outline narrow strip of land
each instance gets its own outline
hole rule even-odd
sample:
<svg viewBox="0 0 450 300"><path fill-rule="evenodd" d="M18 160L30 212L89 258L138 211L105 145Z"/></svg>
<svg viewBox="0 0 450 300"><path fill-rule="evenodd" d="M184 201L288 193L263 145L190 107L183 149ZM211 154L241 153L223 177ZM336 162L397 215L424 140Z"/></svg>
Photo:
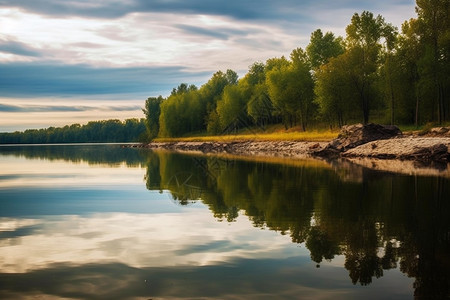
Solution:
<svg viewBox="0 0 450 300"><path fill-rule="evenodd" d="M427 170L424 174L442 175L442 174L450 176L450 129L444 128L432 131L428 135L420 136L413 134L404 135L395 127L371 124L363 126L359 124L343 128L338 137L327 141L317 138L313 141L301 140L259 140L253 136L252 140L239 139L226 137L221 142L217 137L210 141L194 140L155 142L140 146L146 148L181 152L211 154L227 154L248 157L274 157L298 159L302 159L314 157L327 160L333 158L345 159L362 166L380 170L410 174L420 174Z"/></svg>
<svg viewBox="0 0 450 300"><path fill-rule="evenodd" d="M445 161L448 159L450 144L450 138L444 137L421 137L404 136L393 139L381 140L369 142L348 150L337 152L333 155L329 154L319 155L321 151L327 148L330 142L292 141L242 141L220 142L153 142L144 146L153 149L161 149L184 152L219 153L225 153L237 155L250 156L290 157L294 158L317 157L327 157L331 156L352 158L361 157L387 159Z"/></svg>
<svg viewBox="0 0 450 300"><path fill-rule="evenodd" d="M384 159L392 159L448 162L450 157L449 151L450 145L450 128L442 128L430 131L428 135L421 136L415 135L404 135L397 127L372 124L364 125L359 124L344 127L335 139L329 138L337 134L331 133L310 135L310 140L305 134L302 140L284 140L282 135L272 135L271 137L254 135L250 137L244 136L233 136L215 137L210 140L199 138L153 142L144 146L149 148L188 152L217 153L225 153L237 155L252 156L290 157L298 158L312 157L344 157L351 158L360 157Z"/></svg>

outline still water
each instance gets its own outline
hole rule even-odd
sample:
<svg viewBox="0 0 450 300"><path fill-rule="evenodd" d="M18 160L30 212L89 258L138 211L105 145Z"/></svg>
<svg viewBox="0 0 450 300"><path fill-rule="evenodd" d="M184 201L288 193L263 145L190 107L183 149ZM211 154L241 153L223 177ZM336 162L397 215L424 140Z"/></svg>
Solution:
<svg viewBox="0 0 450 300"><path fill-rule="evenodd" d="M155 299L167 298L188 299L443 299L449 298L450 272L450 183L448 178L398 175L373 171L344 163L309 160L297 161L262 161L210 156L197 156L121 148L117 145L0 147L0 299L40 298L45 299Z"/></svg>

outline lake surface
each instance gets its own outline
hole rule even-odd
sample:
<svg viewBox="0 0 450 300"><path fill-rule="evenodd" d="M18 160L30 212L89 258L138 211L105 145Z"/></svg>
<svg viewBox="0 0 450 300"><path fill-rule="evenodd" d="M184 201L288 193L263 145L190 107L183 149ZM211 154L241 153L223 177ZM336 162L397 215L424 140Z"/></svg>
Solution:
<svg viewBox="0 0 450 300"><path fill-rule="evenodd" d="M373 171L345 163L310 160L240 160L222 157L185 155L134 149L123 149L116 145L44 146L0 147L0 299L17 299L38 297L49 299L157 299L165 298L190 299L408 299L449 299L450 271L450 182L448 178L398 175Z"/></svg>

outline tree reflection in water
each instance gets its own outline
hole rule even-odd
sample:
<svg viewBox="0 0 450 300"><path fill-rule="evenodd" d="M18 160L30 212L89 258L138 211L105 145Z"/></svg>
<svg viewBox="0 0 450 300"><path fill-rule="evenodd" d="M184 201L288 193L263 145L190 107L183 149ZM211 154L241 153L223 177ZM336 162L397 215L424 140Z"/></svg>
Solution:
<svg viewBox="0 0 450 300"><path fill-rule="evenodd" d="M373 279L383 276L384 271L399 267L407 276L415 278L415 297L443 299L449 297L450 271L450 183L449 179L438 177L415 177L377 172L344 164L329 165L318 161L292 161L288 164L228 159L217 157L190 156L160 152L150 152L147 157L146 185L149 190L169 190L175 201L183 205L199 199L206 204L217 219L232 222L241 214L246 215L256 227L266 228L290 235L294 243L305 243L311 254L311 259L319 265L324 260L331 260L338 255L345 255L345 267L353 284L369 285Z"/></svg>

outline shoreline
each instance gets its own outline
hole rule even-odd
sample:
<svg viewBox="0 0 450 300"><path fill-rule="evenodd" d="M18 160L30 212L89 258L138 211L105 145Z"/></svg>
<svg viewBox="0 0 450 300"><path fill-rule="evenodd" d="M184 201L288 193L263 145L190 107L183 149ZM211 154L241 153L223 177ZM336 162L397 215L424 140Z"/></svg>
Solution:
<svg viewBox="0 0 450 300"><path fill-rule="evenodd" d="M351 159L360 158L371 158L385 160L402 160L428 162L449 162L450 152L450 137L428 137L400 136L391 139L377 140L365 143L352 148L341 151L334 150L330 151L326 151L331 143L327 142L289 141L245 141L223 142L152 142L148 144L140 145L139 147L157 150L159 149L180 152L195 152L205 154L228 154L244 156L278 157L293 158L347 158Z"/></svg>
<svg viewBox="0 0 450 300"><path fill-rule="evenodd" d="M184 142L180 141L170 142L152 142L148 144L136 145L136 147L185 153L190 154L215 155L227 155L245 158L251 157L261 159L277 158L289 160L308 159L316 159L328 162L339 160L346 161L359 166L376 170L413 175L425 175L450 177L450 130L443 134L431 134L426 136L410 135L404 135L395 129L384 126L370 124L368 125L353 125L343 129L338 138L328 142L304 141L266 141L256 140L215 142Z"/></svg>
<svg viewBox="0 0 450 300"><path fill-rule="evenodd" d="M260 160L269 162L274 160L280 163L293 163L300 160L313 160L320 161L333 167L334 162L349 163L356 166L373 170L408 175L450 177L450 163L448 159L434 159L430 159L431 148L441 148L440 145L447 145L447 156L450 145L450 138L420 137L403 136L392 139L373 141L332 156L315 155L330 144L326 142L308 142L302 141L298 142L286 141L251 141L229 142L160 142L134 146L155 151L166 151L198 155L222 155L235 158Z"/></svg>
<svg viewBox="0 0 450 300"><path fill-rule="evenodd" d="M241 156L273 157L292 158L306 158L311 157L311 151L314 149L321 149L326 146L329 142L309 142L303 141L299 142L289 141L252 141L217 142L153 142L142 146L142 147L156 150L166 150L178 152L205 154L227 154Z"/></svg>

